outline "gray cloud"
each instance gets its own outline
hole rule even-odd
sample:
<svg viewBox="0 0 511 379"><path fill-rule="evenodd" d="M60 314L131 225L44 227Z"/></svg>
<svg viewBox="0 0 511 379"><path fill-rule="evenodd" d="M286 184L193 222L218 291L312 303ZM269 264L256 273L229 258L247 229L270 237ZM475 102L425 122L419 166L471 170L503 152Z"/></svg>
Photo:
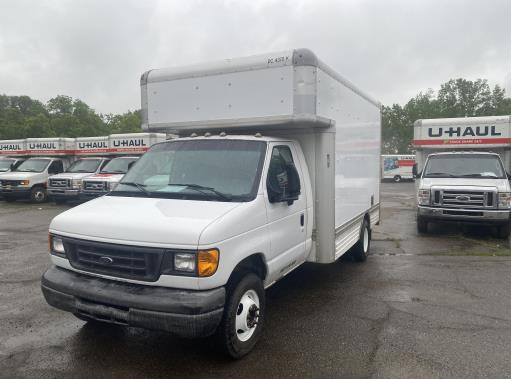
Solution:
<svg viewBox="0 0 511 379"><path fill-rule="evenodd" d="M0 1L0 94L25 94L45 101L58 94L66 94L81 99L102 113L121 112L139 107L139 75L149 68L171 66L288 49L295 47L310 47L328 64L374 97L386 104L405 101L419 91L435 88L452 77L487 78L491 84L502 84L511 95L511 41L508 30L511 2L505 0L477 1L405 0L287 1L215 1L211 0L155 1L95 0L83 1Z"/></svg>

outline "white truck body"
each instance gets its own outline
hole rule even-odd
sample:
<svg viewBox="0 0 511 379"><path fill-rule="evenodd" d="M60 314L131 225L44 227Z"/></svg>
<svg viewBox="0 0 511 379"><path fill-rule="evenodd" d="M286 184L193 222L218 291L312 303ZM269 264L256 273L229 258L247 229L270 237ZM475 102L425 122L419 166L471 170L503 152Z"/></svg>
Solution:
<svg viewBox="0 0 511 379"><path fill-rule="evenodd" d="M490 116L481 117L417 120L414 125L414 144L416 148L417 164L416 168L419 178L416 182L418 198L418 228L421 233L427 231L427 222L442 221L495 224L501 237L508 237L509 231L511 190L507 174L511 171L511 131L510 116ZM438 168L430 170L433 165Z"/></svg>
<svg viewBox="0 0 511 379"><path fill-rule="evenodd" d="M57 267L47 271L42 280L42 290L50 305L98 319L109 313L126 324L160 329L191 337L220 333L229 354L235 358L246 354L256 342L264 320L264 289L305 262L332 263L353 247L356 259L364 260L369 249L370 229L379 221L380 143L381 128L380 105L325 65L309 50L301 49L273 54L174 69L153 70L141 75L142 109L145 131L174 133L183 137L153 146L137 163L110 194L60 214L51 222L52 262ZM162 269L126 273L116 262L125 252L162 255ZM89 267L79 258L88 251L87 245L102 253L89 256L97 261ZM352 159L360 163L356 172L346 163ZM75 305L76 296L88 303ZM119 305L128 311L114 311Z"/></svg>
<svg viewBox="0 0 511 379"><path fill-rule="evenodd" d="M29 138L20 142L15 151L20 152L19 148L24 147L23 154L29 158L18 166L15 171L0 175L0 192L3 198L8 201L18 199L30 199L36 202L42 202L46 200L47 196L47 181L50 176L65 171L73 161L74 143L74 139L68 138Z"/></svg>
<svg viewBox="0 0 511 379"><path fill-rule="evenodd" d="M382 155L381 158L382 175L382 179L391 179L396 182L400 182L403 180L409 180L414 178L413 173L413 167L416 163L415 159L415 155L405 154L398 155L394 154L395 155Z"/></svg>

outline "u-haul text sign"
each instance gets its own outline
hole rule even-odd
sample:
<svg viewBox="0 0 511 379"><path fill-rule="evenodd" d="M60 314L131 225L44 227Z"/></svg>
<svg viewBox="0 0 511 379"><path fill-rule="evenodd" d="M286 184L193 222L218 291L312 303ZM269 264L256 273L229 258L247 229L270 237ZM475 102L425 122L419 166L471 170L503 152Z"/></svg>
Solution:
<svg viewBox="0 0 511 379"><path fill-rule="evenodd" d="M3 140L5 141L0 141L0 155L21 155L26 154L26 148L25 141L23 140Z"/></svg>
<svg viewBox="0 0 511 379"><path fill-rule="evenodd" d="M474 123L472 122L464 124L462 118L458 123L435 124L429 123L425 120L420 124L414 126L414 145L418 147L422 146L427 147L427 146L450 145L499 145L511 143L510 128L510 124L506 119L498 120L491 122Z"/></svg>

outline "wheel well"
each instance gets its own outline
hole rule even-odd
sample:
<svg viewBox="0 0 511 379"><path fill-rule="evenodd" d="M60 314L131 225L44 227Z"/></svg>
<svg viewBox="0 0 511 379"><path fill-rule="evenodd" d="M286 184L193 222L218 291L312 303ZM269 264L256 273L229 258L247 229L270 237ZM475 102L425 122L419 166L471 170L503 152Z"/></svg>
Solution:
<svg viewBox="0 0 511 379"><path fill-rule="evenodd" d="M231 274L228 282L230 283L234 282L234 283L241 279L246 273L254 273L259 276L261 280L265 280L267 273L267 269L266 264L264 258L262 254L258 253L247 257L239 262Z"/></svg>

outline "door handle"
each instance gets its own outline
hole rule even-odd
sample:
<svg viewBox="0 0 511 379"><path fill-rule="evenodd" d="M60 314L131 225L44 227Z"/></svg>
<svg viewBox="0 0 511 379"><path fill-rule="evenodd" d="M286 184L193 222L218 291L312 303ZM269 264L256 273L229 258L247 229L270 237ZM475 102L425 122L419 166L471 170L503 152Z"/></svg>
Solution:
<svg viewBox="0 0 511 379"><path fill-rule="evenodd" d="M300 225L303 226L304 226L304 216L303 212L300 216Z"/></svg>

